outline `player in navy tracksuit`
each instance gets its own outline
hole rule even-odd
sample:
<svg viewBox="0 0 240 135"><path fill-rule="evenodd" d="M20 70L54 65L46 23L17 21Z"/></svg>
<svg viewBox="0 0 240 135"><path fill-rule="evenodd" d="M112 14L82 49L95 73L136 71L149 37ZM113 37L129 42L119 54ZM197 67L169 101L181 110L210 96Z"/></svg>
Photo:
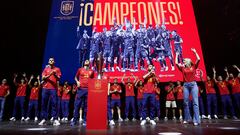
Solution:
<svg viewBox="0 0 240 135"><path fill-rule="evenodd" d="M103 54L105 66L104 70L106 73L109 69L109 63L111 62L111 58L110 56L112 43L111 32L109 31L105 31L107 32L103 33L102 37L103 45L104 50L103 48ZM113 72L113 67L112 70Z"/></svg>
<svg viewBox="0 0 240 135"><path fill-rule="evenodd" d="M158 55L158 60L160 63L161 67L161 71L164 71L166 67L166 62L164 54L165 50L164 45L163 47L163 42L162 38L160 34L158 34L156 38L156 46L155 50L157 55Z"/></svg>
<svg viewBox="0 0 240 135"><path fill-rule="evenodd" d="M78 51L79 49L79 57L80 67L82 67L84 63L85 60L88 59L88 52L89 54L88 50L90 42L89 37L86 30L85 29L82 37L82 39L81 37L76 48Z"/></svg>
<svg viewBox="0 0 240 135"><path fill-rule="evenodd" d="M169 31L166 30L162 32L162 36L164 49L164 54L165 58L169 58L169 59L171 63L171 69L172 71L175 70L174 64L173 61L172 48L170 42ZM167 71L168 70L168 66L166 66L165 70Z"/></svg>
<svg viewBox="0 0 240 135"><path fill-rule="evenodd" d="M155 46L155 42L156 38L155 31L152 26L153 25L149 25L148 29L147 30L147 37L148 37L150 41L149 42L149 48L150 46L149 51L150 63L153 64L152 61L152 60L155 56L154 51L151 50L154 50Z"/></svg>
<svg viewBox="0 0 240 135"><path fill-rule="evenodd" d="M172 31L171 35L172 33L172 38L174 41L174 50L175 54L177 52L179 53L178 57L179 55L178 60L179 62L183 63L182 47L183 40L182 39L177 33L175 29L174 31Z"/></svg>
<svg viewBox="0 0 240 135"><path fill-rule="evenodd" d="M100 34L96 32L95 33L94 31L93 36L91 39L90 52L90 66L93 70L94 68L94 61L97 54L98 52L99 54L101 41Z"/></svg>

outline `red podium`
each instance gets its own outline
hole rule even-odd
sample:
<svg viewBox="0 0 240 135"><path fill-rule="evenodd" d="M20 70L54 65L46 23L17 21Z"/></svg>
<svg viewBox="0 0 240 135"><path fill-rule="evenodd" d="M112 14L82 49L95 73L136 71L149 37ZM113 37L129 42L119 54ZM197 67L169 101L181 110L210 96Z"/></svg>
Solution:
<svg viewBox="0 0 240 135"><path fill-rule="evenodd" d="M88 101L87 120L87 130L106 130L107 128L107 97L108 83L107 79L89 79L89 84L88 97Z"/></svg>

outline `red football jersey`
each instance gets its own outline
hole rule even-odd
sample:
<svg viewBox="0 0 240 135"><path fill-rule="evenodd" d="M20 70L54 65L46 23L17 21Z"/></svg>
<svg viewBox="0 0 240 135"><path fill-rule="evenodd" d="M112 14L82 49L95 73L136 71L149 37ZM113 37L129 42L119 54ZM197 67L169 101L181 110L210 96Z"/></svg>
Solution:
<svg viewBox="0 0 240 135"><path fill-rule="evenodd" d="M27 84L18 84L17 86L17 90L16 94L17 98L19 96L26 96L26 94Z"/></svg>
<svg viewBox="0 0 240 135"><path fill-rule="evenodd" d="M32 87L30 96L30 100L38 100L40 88L38 87Z"/></svg>
<svg viewBox="0 0 240 135"><path fill-rule="evenodd" d="M169 101L174 101L175 100L174 93L173 91L175 90L171 90L171 91L167 93L166 100ZM168 85L169 86L165 86L165 90L167 91L172 87Z"/></svg>
<svg viewBox="0 0 240 135"><path fill-rule="evenodd" d="M139 86L138 88L137 99L142 99L143 97L144 87L143 86Z"/></svg>
<svg viewBox="0 0 240 135"><path fill-rule="evenodd" d="M9 86L7 85L2 85L4 84L0 85L0 97L4 97L7 93L9 90Z"/></svg>
<svg viewBox="0 0 240 135"><path fill-rule="evenodd" d="M184 99L183 92L183 86L177 86L175 89L177 93L177 99L180 100Z"/></svg>
<svg viewBox="0 0 240 135"><path fill-rule="evenodd" d="M135 96L134 91L134 85L131 83L126 83L125 86L126 94L125 92L126 96Z"/></svg>
<svg viewBox="0 0 240 135"><path fill-rule="evenodd" d="M62 98L62 100L69 100L70 98L70 94L71 86L65 86L67 87L63 87Z"/></svg>
<svg viewBox="0 0 240 135"><path fill-rule="evenodd" d="M217 85L219 89L220 95L229 95L229 90L227 86L227 83L224 81L220 82L217 82Z"/></svg>
<svg viewBox="0 0 240 135"><path fill-rule="evenodd" d="M240 87L239 78L236 78L229 80L229 83L232 89L232 94L240 93Z"/></svg>
<svg viewBox="0 0 240 135"><path fill-rule="evenodd" d="M49 66L45 68L42 73L42 76L47 76L49 75L51 76L45 80L43 86L44 89L56 89L57 87L57 83L58 79L56 77L57 76L61 77L61 73L60 68L56 67L51 68L51 66L50 68ZM56 76L54 74L50 75L50 74L54 71L56 74Z"/></svg>
<svg viewBox="0 0 240 135"><path fill-rule="evenodd" d="M88 88L88 80L89 78L93 78L94 73L93 70L89 69L89 70L84 69L86 68L79 68L76 74L76 77L79 78L80 84L80 88Z"/></svg>
<svg viewBox="0 0 240 135"><path fill-rule="evenodd" d="M121 91L121 86L118 84L113 84L110 89L110 91L118 91L113 93L112 92L111 97L113 99L120 99L120 94L122 90Z"/></svg>
<svg viewBox="0 0 240 135"><path fill-rule="evenodd" d="M145 79L146 83L144 86L144 93L150 93L154 94L155 93L154 89L155 85L154 87L155 81L155 77L150 77Z"/></svg>
<svg viewBox="0 0 240 135"><path fill-rule="evenodd" d="M205 82L206 94L216 94L216 92L214 88L214 82L212 81L207 81Z"/></svg>
<svg viewBox="0 0 240 135"><path fill-rule="evenodd" d="M193 65L190 67L180 67L180 71L182 72L183 76L183 81L186 82L190 82L195 81L195 77L197 66L198 65Z"/></svg>

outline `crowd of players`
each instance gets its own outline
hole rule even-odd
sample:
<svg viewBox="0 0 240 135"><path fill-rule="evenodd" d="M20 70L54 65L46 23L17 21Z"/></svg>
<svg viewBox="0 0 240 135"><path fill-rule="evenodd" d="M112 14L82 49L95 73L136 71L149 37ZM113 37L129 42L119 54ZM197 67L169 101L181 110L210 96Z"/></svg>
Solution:
<svg viewBox="0 0 240 135"><path fill-rule="evenodd" d="M73 109L73 117L71 120L71 125L75 125L79 122L86 126L87 104L88 78L94 78L94 71L90 69L90 62L86 60L83 67L78 70L75 77L76 84L71 85L66 82L62 85L59 84L61 73L60 69L54 66L54 58L49 58L49 65L44 69L41 80L39 75L35 77L31 75L29 81L26 74L19 75L15 74L13 79L16 89L16 94L9 86L6 79L3 79L0 88L0 120L3 121L3 113L6 99L10 93L15 96L12 116L9 120L16 121L17 116L20 115L22 121L28 121L33 117L35 122L41 119L40 125L44 125L49 118L53 123L53 125L60 125L60 117L62 122L67 122L70 118L70 109ZM165 112L164 121L169 119L168 113L169 109L172 109L172 119L182 121L185 116L182 113L184 106L189 106L190 108L196 106L192 101L192 97L190 95L188 105L184 101L184 87L182 86L182 82L170 82L166 85L163 85L154 75L154 70L151 64L148 67L148 72L142 77L137 77L132 74L128 76L123 75L121 82L114 78L114 79L109 90L108 109L108 115L109 125L115 125L114 119L119 121L119 122L132 120L130 121L142 120L141 125L145 125L147 121L154 125L161 118L161 114L164 114L162 109L165 108ZM199 108L201 113L198 117L211 119L212 118L218 119L219 112L218 104L221 104L223 118L228 120L227 109L229 105L231 115L233 119L237 119L236 111L240 110L240 70L236 65L232 66L239 72L238 76L234 77L231 73L229 75L227 68L223 69L226 71L226 77L225 81L221 76L216 77L216 71L213 67L213 77L212 79L208 76L206 81L201 81L205 84L199 87ZM73 108L69 105L71 100L75 102ZM28 100L28 108L26 111L24 105ZM218 102L217 98L219 95L222 103L216 103ZM217 87L220 94L216 94L215 84ZM164 101L165 107L159 107ZM176 116L175 109L179 110ZM27 92L27 91L30 90L29 98ZM234 105L232 101L237 104L235 108ZM116 112L117 117L113 117ZM38 103L42 103L39 106ZM205 106L207 109L205 112ZM192 118L192 112L190 116Z"/></svg>
<svg viewBox="0 0 240 135"><path fill-rule="evenodd" d="M125 18L125 25L119 25L115 23L108 31L107 28L103 28L103 32L96 32L96 26L93 30L91 38L85 29L81 37L80 31L80 27L77 28L77 34L79 38L79 41L76 49L79 50L79 58L80 64L82 67L85 60L90 59L90 67L94 68L94 60L98 52L102 52L104 57L105 64L104 68L105 72L118 70L124 72L129 69L132 72L140 70L146 70L144 65L146 65L145 60L149 64L153 64L154 60L159 62L161 67L160 71L168 71L170 67L166 64L166 60L169 59L171 64L171 71L175 70L174 63L173 54L172 50L174 50L174 53L179 53L179 61L183 61L182 54L182 45L183 41L181 37L178 35L176 30L170 31L166 29L166 25L163 23L160 27L158 24L154 27L150 24L147 29L146 24L140 24L137 30L135 25L133 25ZM173 40L174 46L173 48L171 44ZM114 64L117 64L116 69L114 68Z"/></svg>

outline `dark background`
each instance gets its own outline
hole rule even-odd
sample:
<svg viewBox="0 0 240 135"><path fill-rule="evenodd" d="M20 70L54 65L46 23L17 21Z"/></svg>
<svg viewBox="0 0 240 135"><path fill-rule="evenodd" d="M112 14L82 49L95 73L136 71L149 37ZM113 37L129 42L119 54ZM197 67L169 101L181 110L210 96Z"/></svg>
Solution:
<svg viewBox="0 0 240 135"><path fill-rule="evenodd" d="M14 1L1 1L1 21L0 56L1 60L0 79L7 76L7 78L15 72L24 72L37 74L41 74L41 68L48 25L49 16L51 7L51 0L42 0L40 1L36 0ZM240 13L240 0L210 0L206 1L198 0L193 0L193 4L196 16L205 62L208 73L212 73L211 68L214 64L221 74L225 65L229 67L233 64L240 66L239 59L239 52L240 48L239 44L240 38L240 23L239 19ZM230 70L234 71L231 67Z"/></svg>

